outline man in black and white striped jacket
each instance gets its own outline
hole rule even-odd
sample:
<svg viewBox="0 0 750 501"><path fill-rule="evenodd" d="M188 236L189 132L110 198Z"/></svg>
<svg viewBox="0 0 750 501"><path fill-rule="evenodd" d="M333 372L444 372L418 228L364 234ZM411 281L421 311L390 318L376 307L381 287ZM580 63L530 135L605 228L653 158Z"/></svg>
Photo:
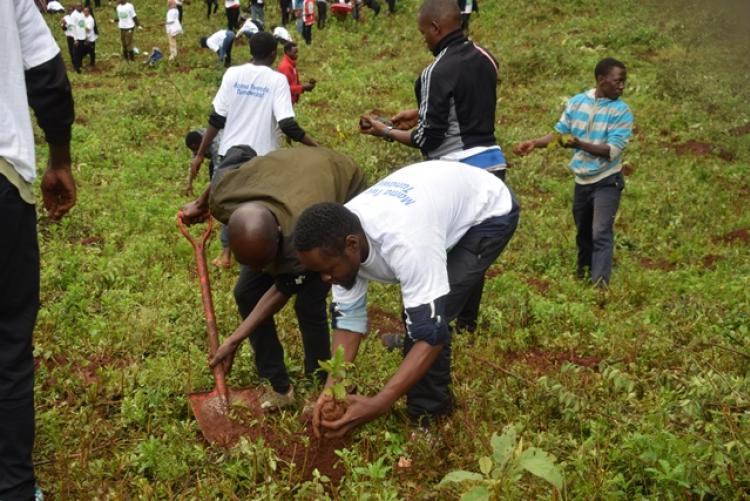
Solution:
<svg viewBox="0 0 750 501"><path fill-rule="evenodd" d="M491 172L504 181L507 164L504 155L495 138L494 132L496 96L499 74L498 62L488 51L467 38L461 30L460 12L456 0L425 0L418 13L418 28L436 59L421 74L414 85L419 108L400 112L391 118L392 125L370 114L360 118L360 132L419 148L427 160L439 159L459 161ZM457 319L457 329L471 331L475 329L483 286L482 280Z"/></svg>
<svg viewBox="0 0 750 501"><path fill-rule="evenodd" d="M391 118L393 124L384 123L371 116L362 117L360 131L419 148L427 159L444 159L461 161L495 173L504 180L505 158L494 137L495 109L499 70L497 61L488 51L465 37L461 30L460 12L455 0L425 0L418 14L418 27L435 58L416 81L415 90L419 108L400 112Z"/></svg>

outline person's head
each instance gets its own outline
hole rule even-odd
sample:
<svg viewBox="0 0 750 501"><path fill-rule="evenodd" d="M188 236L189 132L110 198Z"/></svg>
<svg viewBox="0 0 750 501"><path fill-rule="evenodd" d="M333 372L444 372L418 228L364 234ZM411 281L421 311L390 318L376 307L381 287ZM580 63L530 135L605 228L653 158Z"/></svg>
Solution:
<svg viewBox="0 0 750 501"><path fill-rule="evenodd" d="M171 9L176 8L177 5L176 0L169 0L167 1L168 9Z"/></svg>
<svg viewBox="0 0 750 501"><path fill-rule="evenodd" d="M80 12L84 9L83 8L82 4L79 3L74 5L74 9L79 12Z"/></svg>
<svg viewBox="0 0 750 501"><path fill-rule="evenodd" d="M255 62L260 64L271 65L276 58L277 52L277 40L269 33L265 32L261 32L254 35L250 40L250 51L254 61Z"/></svg>
<svg viewBox="0 0 750 501"><path fill-rule="evenodd" d="M354 287L360 264L367 256L368 250L365 235L358 217L341 204L325 202L313 205L304 211L299 217L294 230L294 244L299 260L307 270L319 272L321 280L348 288Z"/></svg>
<svg viewBox="0 0 750 501"><path fill-rule="evenodd" d="M208 48L207 43L207 37L201 37L199 40L199 46L202 48Z"/></svg>
<svg viewBox="0 0 750 501"><path fill-rule="evenodd" d="M125 5L123 4L127 3L127 0L118 0L118 3L121 5Z"/></svg>
<svg viewBox="0 0 750 501"><path fill-rule="evenodd" d="M259 272L272 263L279 253L279 243L281 236L281 230L275 217L268 208L258 202L249 202L241 205L233 212L229 219L228 226L230 245L232 252L239 263L249 267L252 271Z"/></svg>
<svg viewBox="0 0 750 501"><path fill-rule="evenodd" d="M456 0L425 0L419 10L417 18L418 29L423 36L425 42L430 50L433 50L442 39L447 35L461 28L460 12Z"/></svg>
<svg viewBox="0 0 750 501"><path fill-rule="evenodd" d="M597 96L614 100L619 98L623 93L627 75L624 63L613 58L605 58L598 62L595 68L596 90Z"/></svg>
<svg viewBox="0 0 750 501"><path fill-rule="evenodd" d="M292 42L288 42L284 44L284 53L291 58L291 59L296 60L298 55L298 48L296 43Z"/></svg>
<svg viewBox="0 0 750 501"><path fill-rule="evenodd" d="M84 7L83 12L84 16L89 17L90 15L90 9L88 7Z"/></svg>
<svg viewBox="0 0 750 501"><path fill-rule="evenodd" d="M191 150L193 154L196 154L199 148L203 138L203 135L197 130L192 130L186 134L185 139L185 144L187 148Z"/></svg>

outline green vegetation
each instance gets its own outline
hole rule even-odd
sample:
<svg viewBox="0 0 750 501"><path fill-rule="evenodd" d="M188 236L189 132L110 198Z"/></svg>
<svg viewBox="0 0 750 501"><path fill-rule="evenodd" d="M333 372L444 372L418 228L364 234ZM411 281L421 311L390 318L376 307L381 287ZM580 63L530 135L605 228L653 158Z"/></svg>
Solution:
<svg viewBox="0 0 750 501"><path fill-rule="evenodd" d="M199 292L191 250L174 226L190 156L182 141L188 129L204 125L222 74L212 53L198 48L198 38L222 26L221 14L206 22L203 1L193 0L187 7L177 64L121 63L119 37L109 9L99 9L98 71L71 74L78 116L74 134L74 170L79 186L79 204L61 224L41 219L42 303L36 334L37 465L40 484L53 499L129 498L246 499L444 499L451 491L437 485L449 471L476 469L476 458L492 455L489 438L514 422L520 442L553 454L564 481L559 496L574 499L703 498L738 499L750 496L750 264L747 239L750 228L750 47L746 2L565 0L485 0L472 22L472 36L501 60L497 137L507 152L515 142L550 131L566 97L592 86L595 61L610 54L628 64L629 78L624 97L633 110L638 128L626 154L628 178L617 222L616 264L610 293L601 293L574 279L575 240L570 212L573 186L566 150L554 149L514 161L508 179L524 206L518 233L488 275L479 332L455 337L453 356L457 411L432 434L434 441L412 440L403 407L356 432L349 447L339 453L347 478L338 488L319 475L304 484L266 441L243 441L230 452L205 446L186 399L188 391L212 388ZM357 134L358 114L377 108L385 115L414 106L413 80L431 59L415 27L416 0L400 0L397 15L374 18L367 8L365 25L332 21L324 31L314 30L312 47L300 46L300 74L319 83L297 106L299 121L319 142L353 156L373 180L419 158L418 151ZM363 342L352 378L363 395L376 392L401 361L372 335ZM145 29L135 31L135 44L143 51L168 46L163 27L165 4L140 0L135 4ZM236 270L211 273L218 324L224 336L239 322L231 294ZM301 346L292 308L286 308L277 321L294 379L303 376ZM508 499L553 498L555 489L531 475L518 475L502 489ZM374 331L399 316L398 288L375 287L369 297L378 308ZM234 387L259 384L247 346L238 355L229 383ZM280 434L301 427L294 412L272 416ZM267 2L268 26L278 19L277 2ZM48 18L58 40L66 48L55 17ZM236 46L234 61L246 59L248 47ZM396 465L402 455L412 461L410 468ZM215 238L210 253L220 252Z"/></svg>

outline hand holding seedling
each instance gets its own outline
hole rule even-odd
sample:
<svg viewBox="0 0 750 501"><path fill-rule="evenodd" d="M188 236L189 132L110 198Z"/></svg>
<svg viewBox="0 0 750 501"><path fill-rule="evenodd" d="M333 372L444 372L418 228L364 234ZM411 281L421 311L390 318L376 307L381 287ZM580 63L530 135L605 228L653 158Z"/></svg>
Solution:
<svg viewBox="0 0 750 501"><path fill-rule="evenodd" d="M326 438L337 438L342 437L355 428L373 420L387 412L391 405L385 405L376 397L368 397L360 395L346 395L346 407L337 406L337 413L330 415L331 420L326 417L325 406L331 403L332 398L323 393L319 399L313 414L313 429L317 437L321 436L321 428L326 430L322 434ZM339 413L343 409L343 414Z"/></svg>
<svg viewBox="0 0 750 501"><path fill-rule="evenodd" d="M360 133L372 135L378 137L382 137L387 126L374 115L365 114L361 116L359 121Z"/></svg>
<svg viewBox="0 0 750 501"><path fill-rule="evenodd" d="M399 112L390 119L393 124L394 128L402 130L407 130L411 129L417 125L419 117L417 109L412 109Z"/></svg>

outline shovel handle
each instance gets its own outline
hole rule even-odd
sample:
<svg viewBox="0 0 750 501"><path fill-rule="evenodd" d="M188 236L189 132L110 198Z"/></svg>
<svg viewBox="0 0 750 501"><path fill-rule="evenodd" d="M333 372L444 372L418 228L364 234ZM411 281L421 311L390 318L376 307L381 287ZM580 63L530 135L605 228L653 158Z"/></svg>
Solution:
<svg viewBox="0 0 750 501"><path fill-rule="evenodd" d="M212 219L209 215L206 229L200 239L196 239L188 230L182 219L183 214L180 210L177 215L177 224L180 231L192 245L195 255L198 275L201 288L201 295L205 314L209 345L209 358L213 358L219 346L218 337L218 330L215 317L210 286L210 282L205 252L205 247L211 236L213 227L213 223ZM225 377L221 363L213 368L213 374L215 379L218 392L228 400L228 394L224 379Z"/></svg>

